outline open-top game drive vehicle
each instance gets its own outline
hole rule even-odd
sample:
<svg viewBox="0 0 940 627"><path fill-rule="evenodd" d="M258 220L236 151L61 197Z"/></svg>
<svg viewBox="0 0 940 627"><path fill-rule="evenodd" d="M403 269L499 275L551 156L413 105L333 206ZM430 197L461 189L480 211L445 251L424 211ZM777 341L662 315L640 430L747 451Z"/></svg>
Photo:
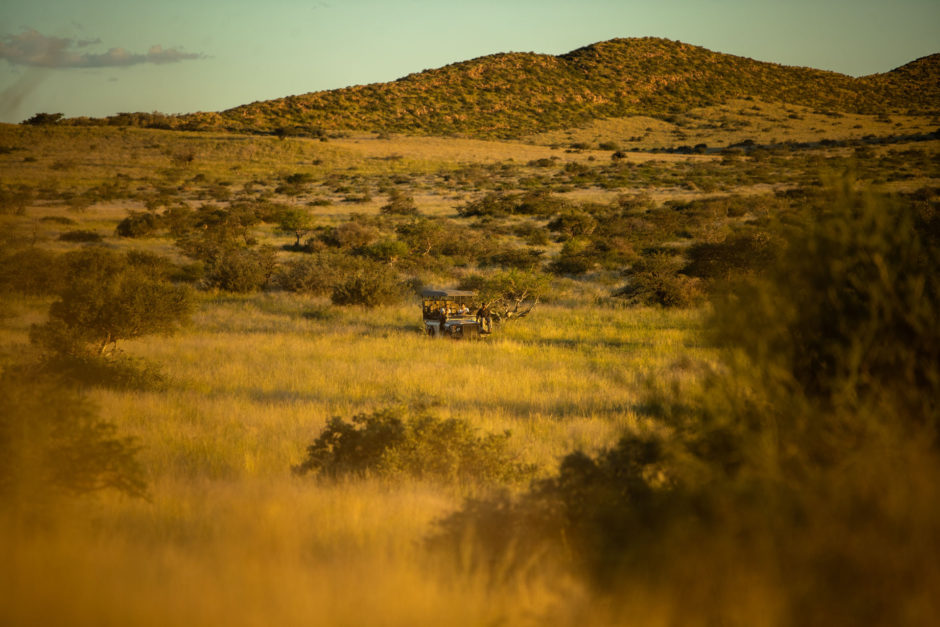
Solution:
<svg viewBox="0 0 940 627"><path fill-rule="evenodd" d="M422 290L423 304L423 319L425 333L433 337L449 337L455 339L477 339L489 334L492 329L492 317L488 308L480 303L476 293L471 291L427 289Z"/></svg>

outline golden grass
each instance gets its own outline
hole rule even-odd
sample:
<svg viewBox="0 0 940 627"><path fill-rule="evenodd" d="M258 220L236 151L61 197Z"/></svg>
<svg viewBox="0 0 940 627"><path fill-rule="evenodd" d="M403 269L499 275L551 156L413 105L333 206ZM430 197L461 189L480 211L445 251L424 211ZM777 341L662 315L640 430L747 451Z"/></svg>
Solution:
<svg viewBox="0 0 940 627"><path fill-rule="evenodd" d="M679 116L673 122L641 116L595 120L582 128L561 130L538 134L524 139L540 145L587 143L594 147L603 142L618 142L623 149L638 148L642 150L673 147L681 145L693 146L704 143L711 147L723 147L750 139L759 144L791 142L814 142L824 139L842 140L863 138L868 135L883 136L930 133L936 130L938 121L935 116L911 116L893 115L888 117L843 113L831 115L807 107L754 100L734 100L722 105L693 109Z"/></svg>
<svg viewBox="0 0 940 627"><path fill-rule="evenodd" d="M171 381L167 390L145 392L96 389L93 394L103 416L145 445L141 454L150 482L150 502L107 496L62 506L56 526L40 531L1 529L0 550L7 566L0 588L0 622L7 624L133 625L202 624L453 625L574 623L590 606L581 585L554 573L520 575L494 589L481 574L432 562L421 546L434 521L486 487L360 479L326 482L292 476L290 470L331 415L347 416L390 404L428 403L439 416L463 416L483 431L512 430L511 445L521 457L549 473L562 455L575 449L594 450L612 443L623 428L634 426L644 374L688 355L708 357L696 341L697 313L546 305L487 341L462 343L427 338L420 333L418 304L373 310L331 309L321 300L274 294L243 297L206 295L191 326L171 338L145 338L123 345L127 353L160 363ZM4 322L6 340L22 342L42 303L22 302ZM308 319L303 312L316 309L321 315Z"/></svg>

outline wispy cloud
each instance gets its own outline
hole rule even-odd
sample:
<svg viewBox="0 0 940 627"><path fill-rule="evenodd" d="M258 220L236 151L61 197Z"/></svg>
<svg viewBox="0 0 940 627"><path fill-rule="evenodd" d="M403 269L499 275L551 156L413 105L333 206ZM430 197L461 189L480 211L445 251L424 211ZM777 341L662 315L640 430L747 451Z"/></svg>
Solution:
<svg viewBox="0 0 940 627"><path fill-rule="evenodd" d="M159 45L154 45L145 53L134 53L122 48L111 48L103 53L88 52L82 49L101 43L100 39L75 41L75 40L44 35L32 28L16 35L8 35L0 37L0 58L11 64L43 68L77 68L122 67L149 63L162 64L205 58L202 53L188 53L176 48L164 48Z"/></svg>

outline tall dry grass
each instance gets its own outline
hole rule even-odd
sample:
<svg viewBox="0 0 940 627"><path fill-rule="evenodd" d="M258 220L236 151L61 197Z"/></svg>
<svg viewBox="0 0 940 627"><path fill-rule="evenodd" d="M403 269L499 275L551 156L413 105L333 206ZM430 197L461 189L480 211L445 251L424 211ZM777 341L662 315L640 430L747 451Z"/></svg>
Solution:
<svg viewBox="0 0 940 627"><path fill-rule="evenodd" d="M149 479L149 502L108 495L78 502L63 502L40 516L41 525L22 518L3 523L0 548L6 566L0 586L0 622L12 625L41 624L100 625L230 624L431 625L529 624L603 622L584 587L568 575L552 572L515 574L497 588L486 573L434 561L422 545L438 519L459 507L465 497L484 494L494 486L360 478L334 482L292 476L291 469L331 415L344 416L393 404L429 406L437 416L465 418L483 432L513 431L510 443L521 459L548 473L572 448L593 451L610 444L623 428L638 423L635 407L645 374L691 355L708 358L697 339L698 313L547 305L486 341L462 344L422 336L418 303L369 311L333 308L321 300L272 294L245 297L205 295L191 326L175 336L144 338L123 345L125 352L161 364L169 382L165 389L144 391L93 390L102 416L145 445L140 455ZM18 317L36 310L23 304L6 323L8 340L24 342L27 325Z"/></svg>

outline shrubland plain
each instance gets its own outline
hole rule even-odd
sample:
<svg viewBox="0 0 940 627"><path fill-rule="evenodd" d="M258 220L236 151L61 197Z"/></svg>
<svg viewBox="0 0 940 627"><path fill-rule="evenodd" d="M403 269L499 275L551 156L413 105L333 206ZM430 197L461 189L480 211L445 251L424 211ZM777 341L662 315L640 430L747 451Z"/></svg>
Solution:
<svg viewBox="0 0 940 627"><path fill-rule="evenodd" d="M567 108L539 126L537 111L522 112L515 137L462 120L442 131L426 120L413 128L385 108L351 129L346 111L377 85L316 97L337 99L314 132L303 124L313 105L291 99L195 118L142 115L95 121L44 117L0 128L0 387L3 417L0 427L0 623L12 625L303 625L713 625L924 625L938 620L939 493L940 277L940 121L933 96L882 111L857 83L837 83L839 98L816 89L813 102L785 97L824 77L783 74L768 97L710 92L679 109L683 91L641 111L571 119ZM420 291L426 286L472 290L502 315L492 335L477 341L452 341L423 334ZM498 57L443 69L457 74L533 63L556 78L629 44L622 42L557 58ZM865 79L888 94L901 75ZM415 75L394 88L406 91L437 75Z"/></svg>

